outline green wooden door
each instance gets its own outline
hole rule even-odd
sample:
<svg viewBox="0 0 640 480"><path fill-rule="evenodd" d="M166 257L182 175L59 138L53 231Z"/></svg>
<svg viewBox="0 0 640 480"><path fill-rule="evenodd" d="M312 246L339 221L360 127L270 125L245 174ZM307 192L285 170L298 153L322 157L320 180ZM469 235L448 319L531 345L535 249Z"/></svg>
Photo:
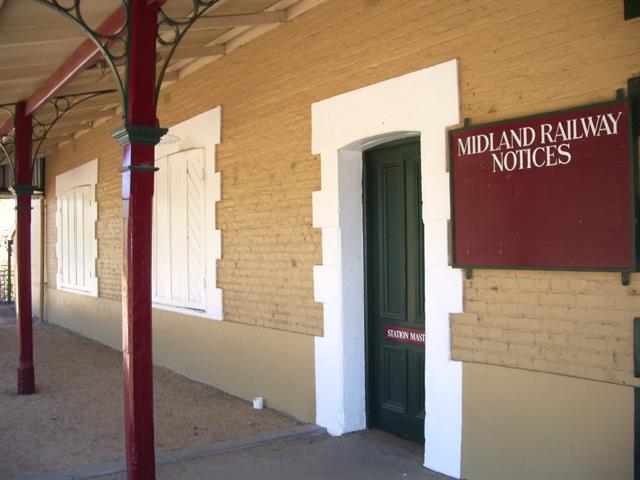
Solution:
<svg viewBox="0 0 640 480"><path fill-rule="evenodd" d="M423 227L421 218L420 149L419 141L390 144L365 152L366 230L368 365L368 385L369 425L418 442L424 442L424 280Z"/></svg>

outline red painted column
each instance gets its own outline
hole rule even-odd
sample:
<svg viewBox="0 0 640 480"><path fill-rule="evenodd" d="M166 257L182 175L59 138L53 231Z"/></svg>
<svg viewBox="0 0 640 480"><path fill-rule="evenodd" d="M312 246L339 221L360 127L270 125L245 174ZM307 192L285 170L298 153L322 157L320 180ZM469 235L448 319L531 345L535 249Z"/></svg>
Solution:
<svg viewBox="0 0 640 480"><path fill-rule="evenodd" d="M151 288L152 208L154 182L154 147L162 133L157 127L156 111L154 101L157 18L160 3L147 0L130 0L129 5L129 45L127 99L127 108L124 128L113 134L125 146L122 172L123 218L123 243L124 251L122 285L123 309L123 362L125 394L126 450L128 476L130 480L155 480L152 354L152 311Z"/></svg>
<svg viewBox="0 0 640 480"><path fill-rule="evenodd" d="M31 281L31 201L32 188L31 167L32 143L32 116L25 113L25 102L20 102L16 105L15 126L15 190L17 198L17 303L17 329L19 360L18 375L18 394L31 394L35 392L35 387L33 357L33 337Z"/></svg>

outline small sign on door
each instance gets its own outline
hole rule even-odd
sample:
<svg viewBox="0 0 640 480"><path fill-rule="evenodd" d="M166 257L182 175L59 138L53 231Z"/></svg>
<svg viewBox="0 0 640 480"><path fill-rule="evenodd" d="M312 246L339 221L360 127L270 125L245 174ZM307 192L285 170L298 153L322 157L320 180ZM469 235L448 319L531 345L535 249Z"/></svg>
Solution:
<svg viewBox="0 0 640 480"><path fill-rule="evenodd" d="M425 329L391 326L384 326L384 339L396 343L422 345L425 343Z"/></svg>

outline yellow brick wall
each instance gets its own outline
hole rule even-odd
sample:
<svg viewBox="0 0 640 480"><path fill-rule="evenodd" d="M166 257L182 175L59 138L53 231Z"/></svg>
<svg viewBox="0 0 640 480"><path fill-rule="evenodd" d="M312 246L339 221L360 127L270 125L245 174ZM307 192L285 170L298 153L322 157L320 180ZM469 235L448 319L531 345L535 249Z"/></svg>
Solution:
<svg viewBox="0 0 640 480"><path fill-rule="evenodd" d="M222 200L218 204L217 226L222 230L222 259L218 265L218 284L223 290L225 320L317 335L322 333L322 307L313 301L312 266L321 263L321 236L311 225L311 192L320 189L320 161L310 155L311 128L310 109L313 102L455 58L460 62L462 116L484 122L610 99L629 77L640 74L640 22L622 20L623 1L599 0L538 1L398 0L329 0L162 91L159 115L162 125L169 126L220 104L223 109L222 143L218 147L217 169L222 172ZM480 272L466 286L465 311L477 314L479 323L503 314L479 312L472 296L487 293L498 307L512 308L512 317L532 318L530 295L563 295L561 308L573 319L576 333L584 323L606 326L611 317L578 319L585 308L578 297L584 295L573 279L599 283L603 277L619 292L624 292L615 275L591 274ZM70 165L88 160L100 154L99 262L100 296L119 298L120 244L119 177L115 170L121 153L104 127L49 158L49 165ZM630 325L620 320L619 329L604 333L608 341L627 345L616 361L622 362L615 378L629 374ZM48 189L48 244L52 248L55 238L53 190ZM453 350L456 356L464 351L469 361L488 361L478 347ZM611 309L606 296L594 295L590 297L603 312ZM524 293L512 286L522 279L532 279L531 291ZM524 321L512 331L528 335L531 330ZM535 352L523 348L513 356L520 360ZM48 266L55 266L54 249L48 248ZM499 297L491 294L494 280L500 283ZM53 166L48 169L49 187L52 176L62 168ZM552 370L550 361L532 368ZM473 335L489 340L488 329ZM455 327L454 346L463 338ZM629 300L625 308L629 314L634 308ZM628 289L638 288L636 276ZM602 378L590 369L585 375Z"/></svg>
<svg viewBox="0 0 640 480"><path fill-rule="evenodd" d="M560 374L583 378L640 386L640 381L633 376L633 318L640 315L640 275L633 275L629 286L621 286L620 274L605 273L474 270L472 279L465 281L464 314L451 316L452 332L452 355L456 359Z"/></svg>

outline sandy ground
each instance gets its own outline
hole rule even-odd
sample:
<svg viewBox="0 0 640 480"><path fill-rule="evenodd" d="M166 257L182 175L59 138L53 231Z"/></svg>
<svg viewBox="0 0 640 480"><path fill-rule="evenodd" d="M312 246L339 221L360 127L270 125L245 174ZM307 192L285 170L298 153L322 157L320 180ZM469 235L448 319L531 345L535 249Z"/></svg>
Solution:
<svg viewBox="0 0 640 480"><path fill-rule="evenodd" d="M0 326L0 479L9 479L19 475L57 471L77 466L98 464L124 458L123 392L120 353L61 328L49 325L35 325L34 330L35 365L37 394L19 397L16 393L16 326ZM249 402L226 394L215 388L194 382L157 366L154 371L156 451L168 451L256 435L287 428L298 424L295 420L268 409L256 411Z"/></svg>

